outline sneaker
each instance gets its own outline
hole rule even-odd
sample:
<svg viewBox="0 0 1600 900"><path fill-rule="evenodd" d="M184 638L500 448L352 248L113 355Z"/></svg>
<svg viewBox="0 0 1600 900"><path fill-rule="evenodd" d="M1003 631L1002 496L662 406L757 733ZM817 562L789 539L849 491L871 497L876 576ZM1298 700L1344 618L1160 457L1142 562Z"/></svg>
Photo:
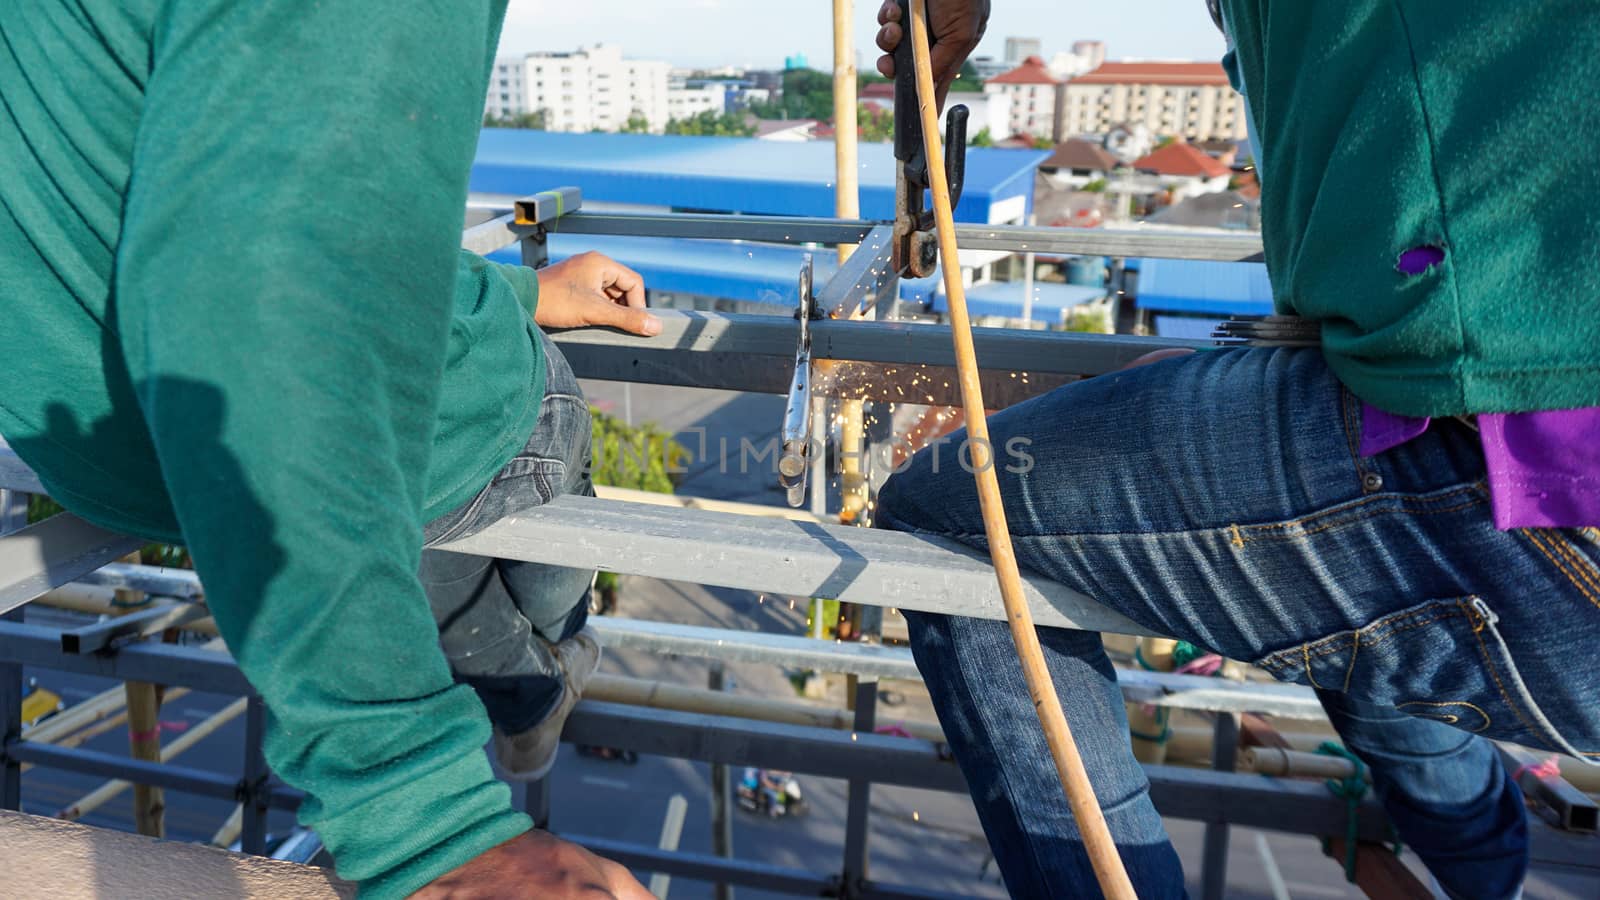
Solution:
<svg viewBox="0 0 1600 900"><path fill-rule="evenodd" d="M543 721L529 729L514 735L505 735L496 728L493 738L494 757L508 780L519 782L537 781L547 775L554 766L564 724L598 665L602 651L598 636L592 629L585 628L574 636L553 646L553 651L564 677L564 692L558 704Z"/></svg>

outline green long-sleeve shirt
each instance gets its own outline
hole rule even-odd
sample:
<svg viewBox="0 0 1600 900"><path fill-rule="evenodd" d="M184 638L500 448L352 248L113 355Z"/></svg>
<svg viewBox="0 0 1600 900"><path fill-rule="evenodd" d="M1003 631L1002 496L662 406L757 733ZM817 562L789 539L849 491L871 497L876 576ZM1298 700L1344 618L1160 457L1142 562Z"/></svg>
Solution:
<svg viewBox="0 0 1600 900"><path fill-rule="evenodd" d="M111 529L189 544L223 636L270 712L267 756L280 776L310 793L301 818L320 831L345 877L361 880L373 896L402 895L528 827L482 756L490 727L472 691L453 684L417 574L422 523L470 498L527 439L536 418L543 368L531 330L537 283L530 271L492 265L457 250L469 168L505 0L387 3L371 0L29 0L0 6L0 431L67 508Z"/></svg>

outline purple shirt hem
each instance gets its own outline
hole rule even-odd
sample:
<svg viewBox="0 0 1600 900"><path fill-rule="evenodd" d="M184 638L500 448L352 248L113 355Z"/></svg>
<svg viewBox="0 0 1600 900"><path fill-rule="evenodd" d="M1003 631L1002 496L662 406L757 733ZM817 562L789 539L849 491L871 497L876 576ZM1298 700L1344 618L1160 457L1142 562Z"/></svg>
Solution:
<svg viewBox="0 0 1600 900"><path fill-rule="evenodd" d="M1485 458L1492 512L1496 527L1504 530L1541 527L1570 528L1600 526L1600 406L1580 409L1508 414L1484 414L1477 417ZM1431 419L1396 415L1364 404L1360 455L1370 457L1406 443L1426 431Z"/></svg>

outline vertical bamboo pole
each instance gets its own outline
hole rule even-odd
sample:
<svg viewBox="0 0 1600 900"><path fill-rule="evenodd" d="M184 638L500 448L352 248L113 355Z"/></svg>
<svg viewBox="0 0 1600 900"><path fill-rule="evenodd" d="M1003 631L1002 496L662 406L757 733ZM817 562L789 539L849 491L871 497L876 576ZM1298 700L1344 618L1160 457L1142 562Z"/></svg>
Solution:
<svg viewBox="0 0 1600 900"><path fill-rule="evenodd" d="M1144 703L1130 702L1125 704L1132 738L1132 747L1135 758L1143 764L1163 764L1168 756L1167 723L1170 711ZM1171 672L1174 668L1173 651L1177 643L1173 639L1144 636L1136 640L1137 658L1152 670L1160 672Z"/></svg>
<svg viewBox="0 0 1600 900"><path fill-rule="evenodd" d="M854 45L853 18L854 0L833 0L835 153L836 157L835 208L837 218L859 218L859 136L857 78ZM867 507L868 486L863 471L863 408L860 400L840 401L840 425L841 521L845 524L858 523ZM855 244L839 244L838 254L841 267L856 249Z"/></svg>
<svg viewBox="0 0 1600 900"><path fill-rule="evenodd" d="M944 167L931 63L926 0L912 0L911 33L919 101L940 252L946 264L942 266L948 297L961 388L986 535L1020 663L1067 798L1103 893L1111 900L1135 900L1135 894L1089 780L1047 668L1029 608L1022 590L1019 569L1006 520L990 443L975 352L959 267L953 264L958 257L950 192Z"/></svg>
<svg viewBox="0 0 1600 900"><path fill-rule="evenodd" d="M161 702L157 686L150 683L129 681L125 683L130 752L132 758L153 762L161 762L159 715ZM161 788L137 784L134 789L134 822L138 834L164 838L164 792ZM143 592L129 589L117 589L114 594L116 603L124 609L137 608L146 599ZM123 561L137 564L141 560L135 552Z"/></svg>
<svg viewBox="0 0 1600 900"><path fill-rule="evenodd" d="M859 218L857 71L854 56L853 9L855 0L833 0L835 153L836 157L836 215L840 218ZM855 249L855 245L840 244L839 261L842 265Z"/></svg>

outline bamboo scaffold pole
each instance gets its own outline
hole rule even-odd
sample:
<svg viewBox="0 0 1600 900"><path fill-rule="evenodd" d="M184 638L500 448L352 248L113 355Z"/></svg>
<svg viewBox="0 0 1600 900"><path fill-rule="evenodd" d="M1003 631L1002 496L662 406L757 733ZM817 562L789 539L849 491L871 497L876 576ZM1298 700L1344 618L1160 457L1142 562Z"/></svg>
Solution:
<svg viewBox="0 0 1600 900"><path fill-rule="evenodd" d="M249 698L239 698L218 712L197 724L159 751L159 761L165 763L187 750L244 712ZM130 781L115 779L107 782L59 812L56 817L68 820L77 820L113 799L131 786Z"/></svg>
<svg viewBox="0 0 1600 900"><path fill-rule="evenodd" d="M959 266L950 189L943 166L937 162L943 159L931 62L926 0L912 0L911 35L925 152L946 289L973 464L988 543L1021 665L1068 801L1103 893L1112 900L1132 900L1136 895L1108 829L1047 668L1033 620L1022 589L1020 574L1006 519L988 433L980 379Z"/></svg>

